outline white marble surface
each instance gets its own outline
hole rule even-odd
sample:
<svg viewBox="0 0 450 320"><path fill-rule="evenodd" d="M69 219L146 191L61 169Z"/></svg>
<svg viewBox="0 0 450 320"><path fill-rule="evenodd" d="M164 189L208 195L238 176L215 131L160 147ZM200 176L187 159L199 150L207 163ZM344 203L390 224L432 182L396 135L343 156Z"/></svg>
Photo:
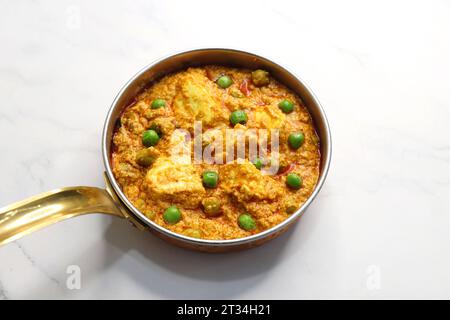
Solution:
<svg viewBox="0 0 450 320"><path fill-rule="evenodd" d="M450 1L223 1L220 6L211 1L1 1L0 12L0 178L0 206L61 186L80 185L103 186L100 137L106 112L116 93L132 74L154 59L171 52L194 47L236 47L265 54L296 71L313 89L323 104L332 127L334 152L330 174L320 195L296 227L280 238L260 248L235 254L207 255L178 249L110 217L91 215L60 223L0 248L0 299L39 298L73 299L92 298L450 298ZM68 290L66 268L77 264L82 270L81 290Z"/></svg>

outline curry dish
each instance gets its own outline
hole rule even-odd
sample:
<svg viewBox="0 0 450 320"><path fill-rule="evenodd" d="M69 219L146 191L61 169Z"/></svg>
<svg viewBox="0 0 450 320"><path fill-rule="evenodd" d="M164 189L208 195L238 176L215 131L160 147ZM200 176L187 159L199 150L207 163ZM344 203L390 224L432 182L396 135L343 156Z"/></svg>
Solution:
<svg viewBox="0 0 450 320"><path fill-rule="evenodd" d="M135 207L156 223L174 232L195 238L223 240L245 237L268 229L280 223L300 208L313 191L318 180L320 159L319 141L310 115L299 97L274 79L265 70L250 70L216 66L206 66L184 70L164 77L144 90L135 99L123 112L114 134L111 158L114 175L126 196ZM198 163L194 161L178 162L172 156L175 141L183 140L189 149L193 149L193 141L186 139L186 134L176 134L181 130L194 134L194 121L201 121L203 133L212 128L223 132L224 140L228 139L224 132L228 129L240 129L245 132L255 129L279 129L279 152L272 151L269 137L268 150L265 154L250 158L246 151L245 159L225 161L221 164L213 161ZM276 174L267 174L265 168L272 167L275 162L278 168ZM205 148L211 141L203 134L200 147ZM260 141L257 135L248 134L245 139Z"/></svg>

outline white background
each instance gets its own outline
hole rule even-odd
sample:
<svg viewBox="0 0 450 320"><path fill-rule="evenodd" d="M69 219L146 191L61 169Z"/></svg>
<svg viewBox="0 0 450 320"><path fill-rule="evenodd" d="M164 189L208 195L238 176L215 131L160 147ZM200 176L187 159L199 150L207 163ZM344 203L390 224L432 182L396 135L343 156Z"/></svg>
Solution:
<svg viewBox="0 0 450 320"><path fill-rule="evenodd" d="M0 298L62 298L376 298L450 298L450 1L190 1L14 1L0 0L0 206L58 187L74 185L103 186L100 138L106 112L119 89L134 73L153 60L178 50L200 47L235 47L262 54L292 69L312 88L323 104L332 128L334 154L329 176L321 193L297 225L280 238L257 249L233 254L211 255L186 251L167 244L147 233L141 233L120 220L98 215L85 216L58 224L0 248ZM82 289L68 291L66 267L77 264L82 269Z"/></svg>

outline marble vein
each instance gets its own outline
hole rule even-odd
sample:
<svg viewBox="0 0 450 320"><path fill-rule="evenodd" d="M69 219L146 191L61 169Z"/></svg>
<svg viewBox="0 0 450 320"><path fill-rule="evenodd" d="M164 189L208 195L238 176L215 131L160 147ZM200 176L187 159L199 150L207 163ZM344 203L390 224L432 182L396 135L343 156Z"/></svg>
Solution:
<svg viewBox="0 0 450 320"><path fill-rule="evenodd" d="M54 277L46 270L39 264L36 261L31 255L19 241L14 241L14 243L21 252L25 258L29 261L30 264L38 270L47 278L52 282L58 286L60 285L60 281L56 278Z"/></svg>
<svg viewBox="0 0 450 320"><path fill-rule="evenodd" d="M0 300L9 300L9 296L7 291L4 287L3 283L0 280Z"/></svg>

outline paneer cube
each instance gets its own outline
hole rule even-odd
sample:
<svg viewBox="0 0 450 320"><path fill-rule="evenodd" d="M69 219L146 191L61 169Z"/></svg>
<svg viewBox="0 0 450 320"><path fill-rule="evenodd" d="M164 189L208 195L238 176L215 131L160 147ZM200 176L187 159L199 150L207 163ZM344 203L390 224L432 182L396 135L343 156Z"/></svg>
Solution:
<svg viewBox="0 0 450 320"><path fill-rule="evenodd" d="M173 107L176 119L183 128L193 128L193 120L202 121L202 126L209 128L229 123L228 122L228 114L225 109L221 105L221 101L215 96L211 94L211 92L218 89L214 87L214 84L202 73L198 71L186 74L180 82L180 86L178 92L173 101Z"/></svg>
<svg viewBox="0 0 450 320"><path fill-rule="evenodd" d="M236 161L231 162L221 167L220 172L221 186L226 192L234 195L241 202L261 200L273 200L282 195L283 187L279 181L273 179L269 176L263 175L252 163L245 159L243 163L239 163Z"/></svg>
<svg viewBox="0 0 450 320"><path fill-rule="evenodd" d="M257 128L268 129L274 129L278 128L278 129L282 128L285 122L286 117L283 113L277 106L269 105L264 105L254 111L251 119L249 124Z"/></svg>
<svg viewBox="0 0 450 320"><path fill-rule="evenodd" d="M161 157L152 165L151 169L147 172L144 183L144 186L151 197L179 204L189 208L194 208L198 206L205 194L205 190L202 184L201 177L197 172L192 164L180 164L168 157Z"/></svg>

